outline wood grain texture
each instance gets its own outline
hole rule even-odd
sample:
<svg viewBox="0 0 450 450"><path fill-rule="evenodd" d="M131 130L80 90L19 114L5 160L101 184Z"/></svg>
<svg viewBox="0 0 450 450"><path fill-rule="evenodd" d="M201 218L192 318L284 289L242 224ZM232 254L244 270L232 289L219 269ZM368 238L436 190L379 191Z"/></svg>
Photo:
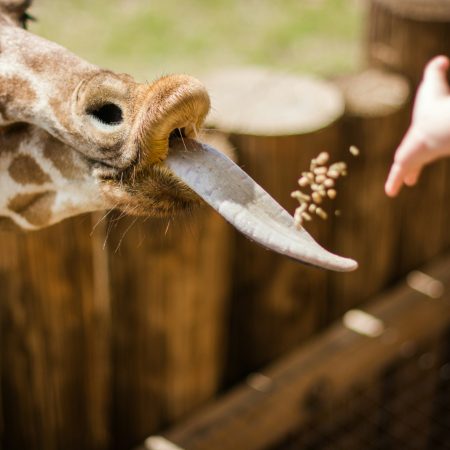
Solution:
<svg viewBox="0 0 450 450"><path fill-rule="evenodd" d="M447 0L441 1L417 0L411 2L392 0L371 0L367 28L366 53L368 61L373 65L395 71L404 75L412 82L413 88L418 85L422 77L423 70L427 62L433 57L441 54L450 56L450 14L447 8L447 14L440 13L439 9L443 7ZM420 8L429 10L429 14L413 14L413 10L420 11Z"/></svg>
<svg viewBox="0 0 450 450"><path fill-rule="evenodd" d="M450 0L374 0L377 4L383 5L388 9L392 11L397 15L401 17L405 17L422 21L434 21L441 22L450 21Z"/></svg>
<svg viewBox="0 0 450 450"><path fill-rule="evenodd" d="M138 220L130 218L119 221L111 231L108 241L111 249L110 264L113 313L112 327L113 357L113 399L112 423L115 448L122 449L135 445L151 432L180 418L212 397L217 391L221 383L226 347L225 325L227 320L230 279L231 235L229 225L213 212L205 207L188 217L177 217L169 223L165 220ZM126 234L116 252L117 242Z"/></svg>
<svg viewBox="0 0 450 450"><path fill-rule="evenodd" d="M404 444L404 430L391 427L401 427L402 417L397 416L395 422L389 422L389 414L395 413L395 409L386 409L394 399L402 399L403 385L417 375L417 371L429 371L430 377L436 378L436 364L420 366L424 349L434 358L440 353L440 345L445 344L450 320L450 256L446 257L424 268L424 272L443 283L445 295L438 299L432 299L412 288L405 282L372 300L363 310L383 321L385 328L380 337L372 338L355 333L339 322L305 346L301 347L248 379L223 397L163 434L162 438L184 450L207 450L219 448L223 450L249 450L302 448L297 444L290 447L282 444L290 436L302 437L298 434L302 429L314 435L314 428L305 428L316 411L331 412L330 421L321 415L325 442L313 441L319 448L334 449L334 444L343 444L342 448L401 448L395 443ZM361 413L369 413L370 409L377 412L373 428L367 430L367 437L373 437L370 445L354 447L339 433L336 441L330 440L329 427L336 426L342 433L354 413L358 414L358 408ZM162 447L152 445L161 438L156 437L147 440L140 450L155 450ZM356 398L355 410L343 411L346 398ZM426 387L437 388L437 379L427 383L423 392L417 393L410 391L413 401L416 395L426 395ZM409 372L411 357L418 366ZM430 408L427 399L423 404L423 414ZM412 418L412 427L416 418L409 410L404 414ZM358 392L369 396L358 398ZM392 364L398 360L398 370ZM369 391L372 386L379 386L373 391ZM390 431L402 431L398 435Z"/></svg>
<svg viewBox="0 0 450 450"><path fill-rule="evenodd" d="M10 449L22 448L46 450L73 449L104 449L109 443L108 407L109 365L108 339L109 307L106 281L104 277L106 266L106 253L102 251L100 239L89 237L92 227L91 216L85 216L59 224L47 230L28 234L0 233L0 284L3 430L2 441L4 447Z"/></svg>
<svg viewBox="0 0 450 450"><path fill-rule="evenodd" d="M333 229L333 249L338 253L354 258L359 264L358 270L348 274L330 274L333 314L337 317L350 308L360 304L386 287L394 280L399 278L399 254L398 241L402 239L400 227L400 214L398 202L389 199L384 192L384 185L394 152L401 140L409 123L410 108L409 85L403 77L372 69L368 69L357 74L347 75L336 80L336 85L342 90L346 103L346 111L342 125L342 159L347 161L349 175L340 185L336 202L336 208L341 211ZM361 151L357 157L351 155L348 149L353 144Z"/></svg>

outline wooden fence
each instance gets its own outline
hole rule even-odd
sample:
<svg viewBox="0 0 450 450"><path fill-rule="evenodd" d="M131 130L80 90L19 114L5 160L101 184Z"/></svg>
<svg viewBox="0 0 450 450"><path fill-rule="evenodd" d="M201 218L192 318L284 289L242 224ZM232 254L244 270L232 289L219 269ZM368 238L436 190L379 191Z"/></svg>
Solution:
<svg viewBox="0 0 450 450"><path fill-rule="evenodd" d="M330 81L296 78L298 97L291 95L285 76L264 72L265 88L245 98L246 108L255 112L253 122L223 122L218 125L228 136L243 167L292 212L295 205L288 193L295 188L296 178L318 152L328 150L336 160L349 159L349 176L340 187L336 206L343 214L312 226L311 233L332 250L360 259L361 269L353 274L333 274L302 266L268 252L241 238L216 214L207 209L174 222L95 215L80 216L46 230L26 235L0 232L0 265L1 361L0 444L3 449L69 450L82 448L86 450L127 449L142 442L148 435L179 421L238 379L306 341L350 308L354 307L449 247L450 203L449 164L441 163L426 170L421 184L393 201L383 195L383 183L395 149L408 125L411 103L410 87L414 90L425 61L437 53L450 53L450 17L439 16L439 26L431 5L423 19L394 1L372 0L366 48L367 59L377 70L362 69L360 73ZM426 28L428 45L416 53L416 40L409 38L408 26ZM229 98L238 88L216 79L213 89ZM303 111L294 125L282 113L297 108ZM417 53L415 65L385 56L408 53L410 62ZM353 159L346 150L351 143L360 146L361 157ZM244 92L240 92L234 111L226 110L229 118L241 110ZM263 111L279 118L270 132ZM402 39L393 38L399 27L405 29ZM279 87L269 94L267 87L272 84ZM414 2L438 6L440 2ZM394 20L398 25L386 31ZM334 98L331 106L324 98Z"/></svg>
<svg viewBox="0 0 450 450"><path fill-rule="evenodd" d="M447 405L450 395L450 255L445 257L411 274L393 289L378 296L358 310L351 310L324 333L265 368L248 376L246 380L221 398L165 432L148 438L138 450L207 450L211 449L234 450L344 449L348 450L400 448L448 448L450 436L450 410Z"/></svg>

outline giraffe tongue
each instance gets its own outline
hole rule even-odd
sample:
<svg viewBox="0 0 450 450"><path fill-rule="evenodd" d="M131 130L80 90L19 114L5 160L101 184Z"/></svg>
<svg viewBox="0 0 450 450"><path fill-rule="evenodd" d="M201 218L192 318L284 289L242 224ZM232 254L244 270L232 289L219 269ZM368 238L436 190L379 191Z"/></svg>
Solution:
<svg viewBox="0 0 450 450"><path fill-rule="evenodd" d="M355 261L332 254L323 248L303 229L297 231L292 217L265 191L251 178L226 156L205 144L185 139L184 143L180 140L171 141L171 148L166 163L173 173L177 176L237 229L249 238L265 247L305 263L324 268L339 271L350 271L356 269L358 265Z"/></svg>

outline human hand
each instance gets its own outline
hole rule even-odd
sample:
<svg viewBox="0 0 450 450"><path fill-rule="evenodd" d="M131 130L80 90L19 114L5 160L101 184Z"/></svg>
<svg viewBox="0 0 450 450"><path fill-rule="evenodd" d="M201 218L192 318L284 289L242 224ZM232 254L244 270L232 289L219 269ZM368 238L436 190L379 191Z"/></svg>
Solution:
<svg viewBox="0 0 450 450"><path fill-rule="evenodd" d="M450 62L446 56L438 56L431 60L426 67L421 85L419 87L414 105L412 122L409 129L400 145L396 151L394 161L385 185L385 191L387 195L392 197L396 196L404 184L410 186L415 185L424 166L439 158L450 155L450 89L446 77Z"/></svg>

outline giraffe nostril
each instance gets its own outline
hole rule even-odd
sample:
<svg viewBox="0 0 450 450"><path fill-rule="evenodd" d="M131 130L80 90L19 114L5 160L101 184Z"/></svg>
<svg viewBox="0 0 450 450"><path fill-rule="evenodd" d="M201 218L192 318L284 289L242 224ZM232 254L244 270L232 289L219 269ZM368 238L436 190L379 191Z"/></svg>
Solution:
<svg viewBox="0 0 450 450"><path fill-rule="evenodd" d="M186 132L185 128L175 128L169 135L169 143L177 139L186 137Z"/></svg>
<svg viewBox="0 0 450 450"><path fill-rule="evenodd" d="M121 124L123 121L123 116L122 109L114 103L107 103L89 110L88 109L87 113L103 124L113 126Z"/></svg>

